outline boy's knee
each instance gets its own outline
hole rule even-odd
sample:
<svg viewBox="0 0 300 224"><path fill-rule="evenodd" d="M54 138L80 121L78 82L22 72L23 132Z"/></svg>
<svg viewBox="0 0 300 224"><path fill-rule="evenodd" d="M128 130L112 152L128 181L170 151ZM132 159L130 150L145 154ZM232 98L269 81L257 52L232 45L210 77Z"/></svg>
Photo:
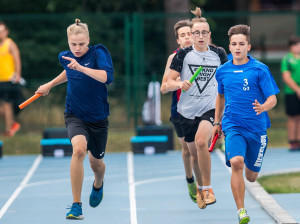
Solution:
<svg viewBox="0 0 300 224"><path fill-rule="evenodd" d="M244 161L243 157L239 156L235 157L234 156L231 160L230 158L230 162L232 169L236 170L243 169L244 167Z"/></svg>
<svg viewBox="0 0 300 224"><path fill-rule="evenodd" d="M205 147L209 146L207 145L209 144L201 139L199 139L195 141L197 148L198 149L205 149Z"/></svg>
<svg viewBox="0 0 300 224"><path fill-rule="evenodd" d="M188 148L183 147L182 150L183 155L186 157L190 157L191 155L191 154Z"/></svg>
<svg viewBox="0 0 300 224"><path fill-rule="evenodd" d="M81 147L75 146L77 147L73 147L73 156L75 157L82 158L80 157L85 157L86 152L86 148L85 147Z"/></svg>

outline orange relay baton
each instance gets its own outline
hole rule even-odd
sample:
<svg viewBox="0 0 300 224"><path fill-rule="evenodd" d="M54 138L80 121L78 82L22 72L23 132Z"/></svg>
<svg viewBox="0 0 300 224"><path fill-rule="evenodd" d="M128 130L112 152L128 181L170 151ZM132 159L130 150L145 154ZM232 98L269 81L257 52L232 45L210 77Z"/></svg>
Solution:
<svg viewBox="0 0 300 224"><path fill-rule="evenodd" d="M36 94L34 95L25 101L21 104L19 106L20 109L22 109L34 101L39 98L42 94Z"/></svg>

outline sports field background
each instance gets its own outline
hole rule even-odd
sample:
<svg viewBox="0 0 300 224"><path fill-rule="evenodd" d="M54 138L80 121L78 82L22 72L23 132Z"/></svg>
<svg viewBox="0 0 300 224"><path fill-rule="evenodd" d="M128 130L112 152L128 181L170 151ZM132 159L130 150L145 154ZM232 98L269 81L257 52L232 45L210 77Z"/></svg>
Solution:
<svg viewBox="0 0 300 224"><path fill-rule="evenodd" d="M20 47L22 62L22 75L27 80L27 84L23 89L25 96L30 97L39 86L57 76L62 70L58 60L59 52L68 49L66 33L66 27L73 22L76 17L89 25L91 45L100 43L106 46L111 53L114 65L114 83L109 86L110 120L110 130L109 149L113 151L130 151L129 137L135 134L135 127L142 125L141 116L141 110L146 98L147 85L151 81L156 80L161 81L168 55L177 47L173 32L173 24L180 19L191 18L191 13L107 13L69 14L0 14L0 19L6 22L10 30L10 36ZM280 89L283 90L283 84L280 71L280 60L288 52L287 42L290 35L300 34L300 16L295 12L270 12L266 13L240 12L204 12L203 16L207 18L211 27L213 43L224 48L229 54L227 32L230 27L240 23L251 25L251 36L252 50L250 54L268 65ZM50 127L64 127L63 114L66 89L66 84L53 88L48 97L42 97L22 111L19 117L20 122L22 126L20 131L14 139L0 138L4 143L4 153L11 154L35 153L39 148L39 141L45 128ZM286 120L283 104L283 93L278 94L278 104L275 109L270 112L272 127L269 132L271 145L286 146L286 133L285 128ZM162 96L162 120L164 125L170 125L169 121L171 97L169 93ZM4 131L4 122L0 120L0 129ZM30 151L34 146L34 152ZM177 143L176 148L180 148Z"/></svg>

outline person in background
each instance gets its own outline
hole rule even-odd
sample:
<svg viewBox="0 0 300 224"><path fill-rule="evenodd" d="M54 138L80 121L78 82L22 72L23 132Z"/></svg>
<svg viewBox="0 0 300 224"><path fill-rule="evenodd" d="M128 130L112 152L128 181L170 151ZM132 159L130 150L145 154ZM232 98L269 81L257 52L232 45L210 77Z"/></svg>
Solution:
<svg viewBox="0 0 300 224"><path fill-rule="evenodd" d="M106 85L113 81L113 69L112 60L109 52L104 46L100 44L92 46L88 46L90 40L88 27L86 23L81 23L79 19L76 19L74 24L70 25L67 29L68 42L70 50L64 51L59 54L59 60L64 69L58 76L51 81L39 87L35 94L47 95L52 87L68 81L66 101L66 107L64 115L69 138L73 147L73 151L70 168L71 183L73 198L73 203L71 209L66 215L66 219L83 219L81 197L81 195L84 173L83 163L87 150L89 159L90 165L94 173L94 181L92 184L92 190L89 199L89 203L91 207L97 207L101 202L103 198L103 183L105 171L105 164L103 160L105 154L108 132L108 125L109 105L107 101L108 94Z"/></svg>
<svg viewBox="0 0 300 224"><path fill-rule="evenodd" d="M10 137L14 136L16 132L20 129L20 124L15 120L15 116L20 111L15 109L15 100L21 99L22 101L24 98L20 89L19 83L21 79L21 62L20 53L17 45L12 39L8 37L9 31L5 23L0 21L0 84L0 113L4 119L5 123L5 131L2 136Z"/></svg>
<svg viewBox="0 0 300 224"><path fill-rule="evenodd" d="M171 116L170 119L173 125L182 148L182 157L185 171L186 179L190 197L192 201L196 202L197 187L195 180L194 181L193 169L199 169L198 160L192 160L190 152L184 138L183 132L180 123L180 117L177 111L177 104L180 98L181 90L179 89L172 92ZM191 30L190 25L191 27L191 20L179 20L174 26L175 35L179 48L174 51L168 58L165 69L160 90L163 95L169 92L166 87L170 72L170 65L175 55L178 51L180 49L191 46L193 42L192 37Z"/></svg>
<svg viewBox="0 0 300 224"><path fill-rule="evenodd" d="M281 69L283 80L285 84L284 88L285 96L285 110L288 117L287 125L288 141L290 150L300 150L300 41L299 37L291 36L288 43L289 47L289 53L284 56L281 62Z"/></svg>
<svg viewBox="0 0 300 224"><path fill-rule="evenodd" d="M178 110L180 118L180 124L183 131L184 139L188 146L193 160L198 160L200 170L194 169L195 174L198 185L196 200L199 208L203 210L206 206L216 202L211 183L211 157L208 148L208 144L211 137L211 132L213 128L215 108L215 101L217 94L217 83L215 77L216 68L227 61L226 53L223 49L209 45L211 33L209 24L205 18L201 16L201 10L197 7L195 11L191 11L197 16L192 21L191 29L193 36L194 45L179 50L173 59L170 68L171 69L167 83L167 90L174 91L180 89L186 91L181 93L178 105ZM194 73L200 66L204 68L195 80L195 84L189 82L190 79ZM177 80L180 75L180 81Z"/></svg>
<svg viewBox="0 0 300 224"><path fill-rule="evenodd" d="M216 77L218 84L218 95L216 99L215 120L212 137L218 132L219 138L224 131L225 139L225 151L226 165L230 167L232 171L231 178L231 186L232 192L237 208L239 224L247 224L250 220L244 205L245 191L245 184L243 175L245 166L245 175L248 181L252 182L256 181L263 162L263 158L266 150L268 141L267 134L267 130L270 126L270 121L267 112L277 104L276 94L280 92L268 67L262 63L248 55L247 55L251 47L250 40L250 27L246 25L237 25L230 28L228 32L229 38L229 48L234 58L218 68L216 73Z"/></svg>

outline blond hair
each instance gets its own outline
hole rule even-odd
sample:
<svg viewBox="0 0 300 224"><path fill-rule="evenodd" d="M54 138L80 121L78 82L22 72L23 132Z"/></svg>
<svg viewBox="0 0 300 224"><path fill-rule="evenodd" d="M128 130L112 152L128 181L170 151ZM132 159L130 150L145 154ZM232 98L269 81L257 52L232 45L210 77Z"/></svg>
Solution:
<svg viewBox="0 0 300 224"><path fill-rule="evenodd" d="M194 24L199 23L207 23L209 27L209 25L206 19L207 18L205 18L201 16L202 14L202 12L200 8L198 7L196 7L196 9L191 11L195 16L196 17L192 19L191 23L192 23L191 27L195 26L194 25Z"/></svg>
<svg viewBox="0 0 300 224"><path fill-rule="evenodd" d="M82 22L78 19L75 19L75 23L71 25L67 28L67 36L69 37L71 35L83 34L87 36L88 37L89 37L89 33L88 26L86 23L80 23Z"/></svg>
<svg viewBox="0 0 300 224"><path fill-rule="evenodd" d="M241 34L245 36L248 43L250 43L250 28L249 26L240 24L241 25L236 25L230 28L228 32L229 40L230 42L231 37L234 35Z"/></svg>

